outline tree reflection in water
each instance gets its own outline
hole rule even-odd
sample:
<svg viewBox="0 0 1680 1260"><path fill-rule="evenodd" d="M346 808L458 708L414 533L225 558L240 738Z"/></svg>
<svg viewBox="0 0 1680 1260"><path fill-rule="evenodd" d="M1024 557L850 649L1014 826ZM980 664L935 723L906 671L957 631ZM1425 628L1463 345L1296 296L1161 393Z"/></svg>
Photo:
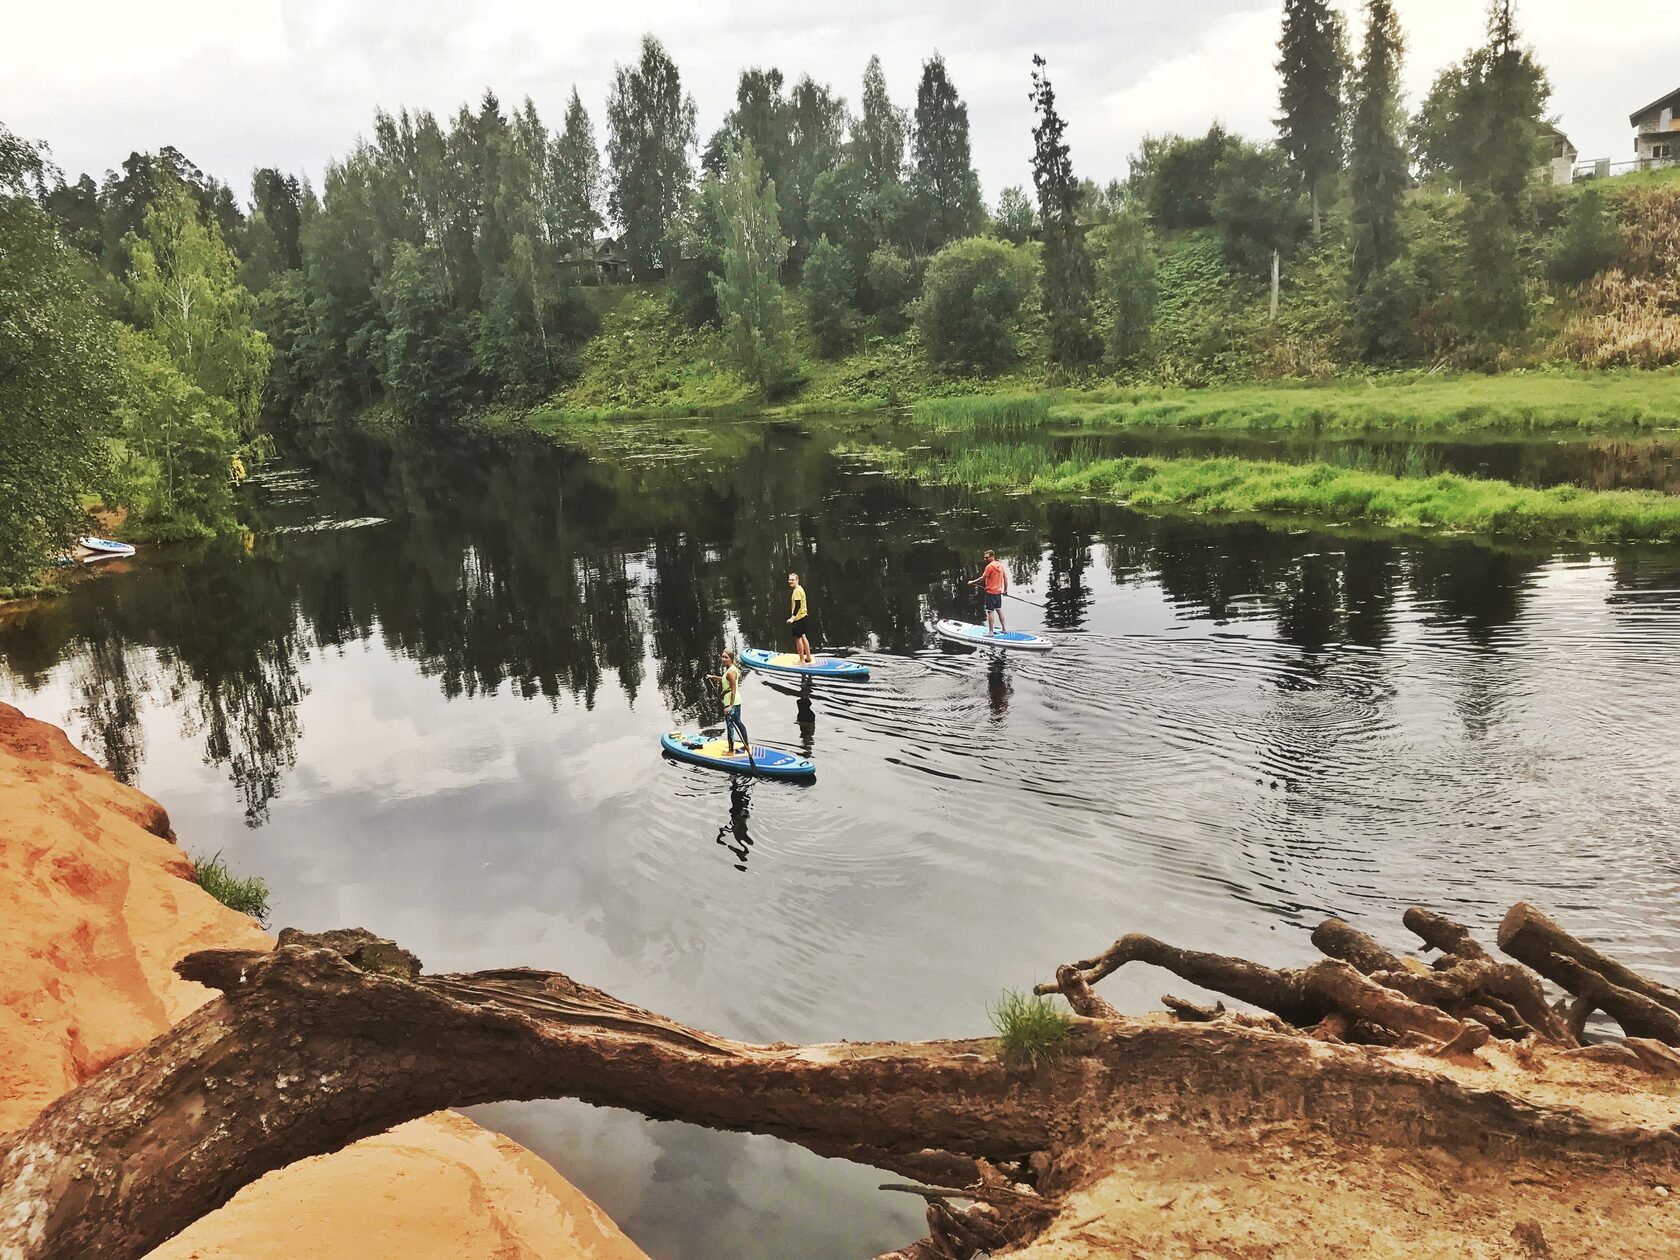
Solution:
<svg viewBox="0 0 1680 1260"><path fill-rule="evenodd" d="M308 661L377 638L453 697L498 692L592 706L603 687L618 687L633 705L645 688L649 662L660 701L680 717L715 719L716 700L702 677L727 636L742 644L779 644L785 627L786 572L803 574L824 647L865 646L903 655L924 647L930 615L965 615L973 602L965 581L986 546L1004 550L1015 582L1031 587L1045 577L1043 623L1055 631L1089 628L1092 565L1103 564L1116 585L1156 585L1181 617L1224 623L1263 617L1301 654L1278 688L1307 688L1346 649L1388 646L1402 602L1488 646L1522 614L1546 555L1459 542L1408 542L1148 517L1101 505L990 498L906 486L835 455L839 426L715 425L685 460L591 457L529 443L496 444L442 431L398 442L324 431L293 457L317 469L309 494L268 492L259 476L244 511L257 540L158 550L130 573L85 585L0 627L0 659L27 692L63 661L73 681L77 733L121 778L134 779L145 757L139 712L147 704L169 705L236 786L249 825L261 826L297 760ZM1497 662L1465 659L1458 712L1468 733L1487 728L1504 690ZM1679 585L1672 560L1630 551L1616 559L1617 581L1631 592ZM1010 687L1000 661L986 675L993 714L1005 712ZM726 828L746 860L745 788ZM807 684L799 711L803 751L814 745ZM372 528L339 527L379 517Z"/></svg>

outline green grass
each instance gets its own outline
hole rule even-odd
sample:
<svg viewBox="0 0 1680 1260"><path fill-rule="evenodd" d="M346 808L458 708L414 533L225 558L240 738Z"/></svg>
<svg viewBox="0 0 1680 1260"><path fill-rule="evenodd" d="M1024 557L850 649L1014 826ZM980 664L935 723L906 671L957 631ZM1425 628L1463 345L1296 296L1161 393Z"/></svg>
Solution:
<svg viewBox="0 0 1680 1260"><path fill-rule="evenodd" d="M233 910L246 914L266 924L269 913L269 892L264 880L259 876L239 877L230 872L219 851L206 859L193 855L194 881L219 902Z"/></svg>
<svg viewBox="0 0 1680 1260"><path fill-rule="evenodd" d="M1116 428L1322 432L1407 431L1430 433L1490 431L1575 431L1680 427L1680 372L1514 372L1500 376L1428 376L1415 374L1337 380L1323 383L1278 383L1192 390L1110 389L1003 396L973 396L917 402L913 418L935 429L975 430L993 427L1003 431L1050 425Z"/></svg>
<svg viewBox="0 0 1680 1260"><path fill-rule="evenodd" d="M1014 990L1006 992L995 1007L988 1008L988 1013L1001 1041L1003 1058L1010 1064L1037 1069L1051 1063L1062 1054L1073 1025L1072 1017L1045 998L1026 995Z"/></svg>
<svg viewBox="0 0 1680 1260"><path fill-rule="evenodd" d="M1567 485L1537 490L1497 480L1443 474L1421 479L1318 463L1292 464L1236 458L1105 458L1081 448L1064 457L1037 446L987 442L943 456L871 450L886 465L920 479L972 488L1096 496L1142 508L1213 514L1276 515L1331 524L1355 524L1411 531L1452 531L1538 542L1603 543L1680 540L1680 498L1651 491L1590 491Z"/></svg>

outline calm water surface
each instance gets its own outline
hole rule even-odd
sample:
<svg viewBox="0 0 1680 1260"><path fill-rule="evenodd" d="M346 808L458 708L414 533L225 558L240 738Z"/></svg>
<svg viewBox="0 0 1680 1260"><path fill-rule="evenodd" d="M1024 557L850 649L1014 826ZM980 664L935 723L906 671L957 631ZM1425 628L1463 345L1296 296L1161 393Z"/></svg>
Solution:
<svg viewBox="0 0 1680 1260"><path fill-rule="evenodd" d="M0 626L0 696L67 728L93 754L168 805L184 845L268 878L278 926L364 926L397 939L439 971L521 964L560 969L635 1002L739 1038L800 1040L982 1033L987 1003L1130 930L1284 964L1312 958L1307 931L1332 911L1402 945L1401 909L1422 901L1488 930L1511 900L1527 896L1654 973L1680 981L1680 751L1680 549L1565 555L1172 521L1103 507L914 490L837 451L830 429L743 425L721 428L704 453L664 445L609 458L462 443L425 454L349 441L259 479L247 512L254 539L153 558ZM882 1175L783 1146L559 1102L481 1107L474 1114L547 1155L656 1257L865 1257L920 1233L918 1205L874 1190ZM749 675L745 712L755 739L809 750L821 768L813 785L745 784L659 758L659 732L719 716L701 681L720 645L776 642L790 567L806 575L821 647L852 649L876 671L868 686L812 688ZM1009 558L1019 592L1046 607L1009 603L1010 625L1057 635L1052 655L1006 659L938 647L924 625L934 615L978 615L963 583L988 545ZM1161 973L1130 968L1104 985L1122 1007L1152 1009L1161 991L1195 992Z"/></svg>

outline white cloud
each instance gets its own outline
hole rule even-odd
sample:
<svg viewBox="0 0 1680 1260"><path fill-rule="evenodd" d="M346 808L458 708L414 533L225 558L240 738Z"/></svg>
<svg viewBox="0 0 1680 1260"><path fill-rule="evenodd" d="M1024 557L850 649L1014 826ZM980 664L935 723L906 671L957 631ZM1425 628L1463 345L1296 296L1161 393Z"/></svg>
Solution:
<svg viewBox="0 0 1680 1260"><path fill-rule="evenodd" d="M791 78L808 71L854 100L864 61L878 51L899 103L911 105L920 61L938 47L969 105L977 163L989 198L1005 183L1025 182L1031 145L1028 76L1034 51L1048 57L1079 172L1101 179L1119 173L1145 132L1202 130L1214 116L1256 138L1270 134L1276 87L1272 64L1280 4L1241 0L1147 6L1072 0L1050 7L999 0L857 1L841 11L761 0L727 0L705 7L660 0L584 7L525 0L469 8L453 0L413 0L397 7L368 0L181 0L140 9L110 0L63 4L0 0L0 120L25 135L48 140L66 170L104 172L134 150L174 144L206 169L242 188L252 167L267 163L314 173L368 129L375 106L428 108L447 113L490 86L509 104L529 93L549 120L557 120L574 80L602 131L601 113L613 62L633 58L641 31L654 30L669 46L698 102L703 136L731 104L735 75L745 64L778 65ZM1634 0L1525 0L1519 20L1553 76L1555 110L1585 156L1619 156L1628 149L1627 113L1680 82L1680 34ZM1408 43L1407 87L1420 95L1436 71L1482 36L1482 6L1472 0L1398 0Z"/></svg>

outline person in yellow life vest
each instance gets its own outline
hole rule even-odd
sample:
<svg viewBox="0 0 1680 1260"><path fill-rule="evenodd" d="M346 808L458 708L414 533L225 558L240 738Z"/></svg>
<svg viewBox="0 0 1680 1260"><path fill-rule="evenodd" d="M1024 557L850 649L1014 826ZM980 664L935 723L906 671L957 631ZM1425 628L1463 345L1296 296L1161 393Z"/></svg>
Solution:
<svg viewBox="0 0 1680 1260"><path fill-rule="evenodd" d="M727 755L736 755L735 738L739 732L742 753L750 756L750 745L747 733L741 718L740 673L732 650L726 649L720 653L721 674L707 675L708 680L719 682L722 695L726 732L728 742Z"/></svg>
<svg viewBox="0 0 1680 1260"><path fill-rule="evenodd" d="M797 573L788 573L788 583L791 589L791 614L787 621L795 650L802 664L812 664L813 658L807 636L808 618L808 600Z"/></svg>

